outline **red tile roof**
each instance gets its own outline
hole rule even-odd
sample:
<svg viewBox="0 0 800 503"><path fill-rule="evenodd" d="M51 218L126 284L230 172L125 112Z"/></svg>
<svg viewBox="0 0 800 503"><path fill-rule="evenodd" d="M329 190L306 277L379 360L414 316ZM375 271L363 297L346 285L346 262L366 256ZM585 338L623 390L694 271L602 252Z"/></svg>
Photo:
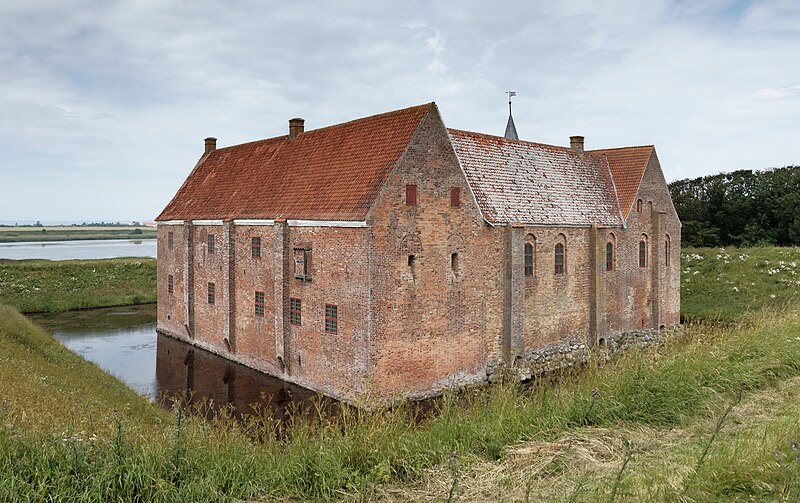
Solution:
<svg viewBox="0 0 800 503"><path fill-rule="evenodd" d="M246 218L269 219L280 218L326 220L363 220L385 181L399 159L424 116L436 106L430 103L302 133L290 141L288 135L214 150L200 161L174 197L156 220L223 219Z"/></svg>
<svg viewBox="0 0 800 503"><path fill-rule="evenodd" d="M582 155L572 149L524 141L517 141L491 135L448 129L452 143L485 218L493 223L520 223L536 225L618 225L622 223L607 168L602 156Z"/></svg>
<svg viewBox="0 0 800 503"><path fill-rule="evenodd" d="M619 202L622 212L626 219L631 210L643 176L646 168L654 149L653 145L610 149L594 150L588 152L593 155L604 156L608 161L613 177L616 190L619 197Z"/></svg>

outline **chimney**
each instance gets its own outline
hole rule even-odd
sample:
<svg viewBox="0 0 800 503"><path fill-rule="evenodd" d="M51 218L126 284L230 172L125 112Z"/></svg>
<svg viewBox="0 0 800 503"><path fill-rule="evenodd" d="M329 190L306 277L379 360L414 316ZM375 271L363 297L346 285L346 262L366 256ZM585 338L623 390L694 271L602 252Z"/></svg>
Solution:
<svg viewBox="0 0 800 503"><path fill-rule="evenodd" d="M570 147L574 150L579 153L584 153L584 136L570 136Z"/></svg>
<svg viewBox="0 0 800 503"><path fill-rule="evenodd" d="M212 151L216 149L216 143L217 139L213 137L208 137L204 139L205 143L205 150L204 155L206 155Z"/></svg>
<svg viewBox="0 0 800 503"><path fill-rule="evenodd" d="M300 118L293 118L289 120L289 139L294 139L300 134L304 132L304 119Z"/></svg>

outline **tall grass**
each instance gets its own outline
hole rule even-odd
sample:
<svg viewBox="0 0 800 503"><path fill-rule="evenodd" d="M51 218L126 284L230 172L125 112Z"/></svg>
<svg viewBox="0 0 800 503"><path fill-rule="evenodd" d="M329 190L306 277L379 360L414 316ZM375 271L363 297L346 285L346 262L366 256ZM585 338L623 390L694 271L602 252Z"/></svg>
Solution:
<svg viewBox="0 0 800 503"><path fill-rule="evenodd" d="M790 313L780 316L767 316L734 330L698 325L688 328L684 337L655 351L633 352L608 365L595 365L561 375L559 385L544 383L524 391L511 382L449 394L442 399L437 413L419 423L408 420L408 410L350 411L337 419L314 421L297 418L288 427L285 437L277 437L272 420L256 416L240 424L225 412L209 423L174 411L171 420L142 421L140 411L121 409L109 398L95 398L106 405L103 413L91 413L95 425L86 426L87 417L73 408L69 413L85 420L77 437L29 427L18 418L41 413L50 406L42 399L50 382L59 381L66 390L76 386L69 374L51 381L54 370L41 365L26 380L36 383L26 399L17 397L17 389L2 389L15 405L4 409L0 439L0 488L12 488L21 500L42 500L45 495L60 500L129 500L154 501L250 499L284 497L327 500L357 493L367 494L380 484L419 480L432 467L446 463L450 454L499 460L508 446L531 439L548 439L589 426L611 428L622 425L655 428L674 428L697 416L714 416L722 402L736 393L758 390L800 374L800 342L794 338L800 329L800 316ZM44 351L40 336L30 336L31 326L9 331L5 325L2 342L16 353ZM5 312L3 318L15 317Z"/></svg>
<svg viewBox="0 0 800 503"><path fill-rule="evenodd" d="M147 258L120 258L115 259L50 261L46 260L0 260L0 304L12 305L22 312L59 312L74 309L150 303L156 301L156 260Z"/></svg>

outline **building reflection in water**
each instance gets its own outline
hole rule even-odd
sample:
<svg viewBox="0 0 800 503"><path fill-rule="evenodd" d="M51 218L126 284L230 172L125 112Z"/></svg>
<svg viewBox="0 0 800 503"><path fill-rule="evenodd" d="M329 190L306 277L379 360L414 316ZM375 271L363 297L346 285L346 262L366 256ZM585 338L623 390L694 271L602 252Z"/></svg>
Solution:
<svg viewBox="0 0 800 503"><path fill-rule="evenodd" d="M252 415L256 410L263 415L271 415L276 422L281 423L298 414L329 417L338 413L340 404L334 400L293 384L286 382L170 337L157 334L156 395L168 409L180 404L185 409L199 407L209 419L215 416L221 407L229 407L231 413L240 419L245 415Z"/></svg>

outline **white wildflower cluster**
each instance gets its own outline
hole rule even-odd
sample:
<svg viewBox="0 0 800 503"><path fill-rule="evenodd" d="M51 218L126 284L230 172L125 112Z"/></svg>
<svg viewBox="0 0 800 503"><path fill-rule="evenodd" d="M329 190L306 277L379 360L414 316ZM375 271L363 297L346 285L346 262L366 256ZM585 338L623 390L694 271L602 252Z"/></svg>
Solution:
<svg viewBox="0 0 800 503"><path fill-rule="evenodd" d="M681 258L684 262L699 261L703 260L704 256L700 254L695 253L687 254L682 253Z"/></svg>
<svg viewBox="0 0 800 503"><path fill-rule="evenodd" d="M721 260L726 264L728 264L730 259L730 255L726 253L722 253L724 254L717 254L716 256L716 260ZM724 248L720 250L724 251Z"/></svg>
<svg viewBox="0 0 800 503"><path fill-rule="evenodd" d="M749 259L749 257L748 255L743 253L738 256L738 259L741 261L745 261Z"/></svg>

